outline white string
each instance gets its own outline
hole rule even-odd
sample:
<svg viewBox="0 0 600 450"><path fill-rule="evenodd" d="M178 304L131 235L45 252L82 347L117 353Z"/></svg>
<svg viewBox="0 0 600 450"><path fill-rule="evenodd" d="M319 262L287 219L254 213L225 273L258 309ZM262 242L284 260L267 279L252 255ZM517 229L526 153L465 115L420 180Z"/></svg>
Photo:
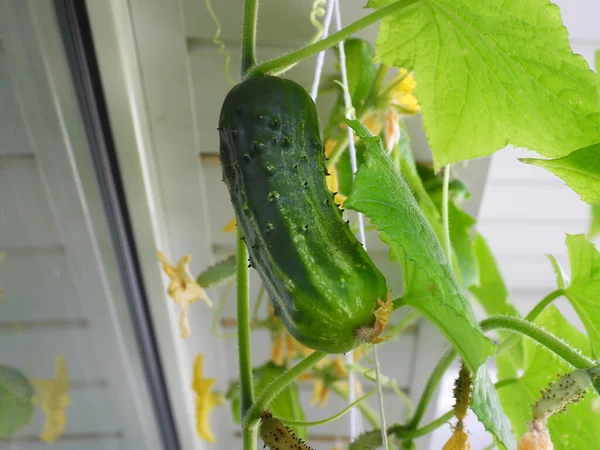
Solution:
<svg viewBox="0 0 600 450"><path fill-rule="evenodd" d="M318 95L318 91L325 55L326 51L321 51L318 55L315 70L312 87L311 88L310 95L315 102ZM321 38L322 39L326 38L328 34L333 12L333 6L336 0L328 0L327 4L327 8L325 18L323 26L323 32Z"/></svg>
<svg viewBox="0 0 600 450"><path fill-rule="evenodd" d="M346 118L353 119L354 117L351 97L350 97L345 54L344 43L342 40L338 46L343 88L344 101L346 112ZM349 153L353 177L357 170L356 147L355 149L353 131L348 125L347 132L348 130ZM349 419L351 441L355 440L358 436L359 420L358 409L355 407L351 409ZM349 369L349 376L348 380L349 386L349 397L348 401L351 403L355 401L356 397L356 387L355 389L356 377L355 372ZM366 251L366 238L364 228L363 214L358 213L359 240ZM335 14L336 26L339 31L342 27L340 9L338 0L333 0L335 5ZM346 364L350 366L353 362L353 352L351 351L346 353L345 358Z"/></svg>
<svg viewBox="0 0 600 450"><path fill-rule="evenodd" d="M376 383L378 391L379 401L379 405L381 421L381 428L382 442L385 450L388 450L387 429L384 407L383 402L383 397L382 386L380 378L381 377L380 370L380 366L378 356L377 344L373 345L373 350L375 362Z"/></svg>

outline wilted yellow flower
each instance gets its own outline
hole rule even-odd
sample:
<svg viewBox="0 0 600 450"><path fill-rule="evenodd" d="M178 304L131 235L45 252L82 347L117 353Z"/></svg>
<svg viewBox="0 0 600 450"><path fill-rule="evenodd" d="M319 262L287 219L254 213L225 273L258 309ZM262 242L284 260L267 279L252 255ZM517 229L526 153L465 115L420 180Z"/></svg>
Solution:
<svg viewBox="0 0 600 450"><path fill-rule="evenodd" d="M370 328L368 327L359 328L356 332L359 339L363 342L372 343L374 344L383 342L389 339L389 337L383 338L380 337L387 326L390 317L393 312L393 303L391 299L391 292L388 291L388 297L386 301L378 300L379 307L374 312L376 319L374 326Z"/></svg>
<svg viewBox="0 0 600 450"><path fill-rule="evenodd" d="M336 192L334 200L340 207L342 206L347 197L339 193L339 175L336 167L332 167L328 169L330 175L326 177L327 186L331 192ZM326 157L330 156L338 141L332 139L328 139L325 143L325 153Z"/></svg>
<svg viewBox="0 0 600 450"><path fill-rule="evenodd" d="M373 136L378 136L380 133L383 127L379 111L371 109L367 113L363 119L363 123L369 130Z"/></svg>
<svg viewBox="0 0 600 450"><path fill-rule="evenodd" d="M401 135L401 131L399 122L400 118L398 112L393 108L388 108L386 112L386 124L384 133L385 143L385 147L388 154L391 154L396 145L399 143Z"/></svg>
<svg viewBox="0 0 600 450"><path fill-rule="evenodd" d="M37 391L34 401L43 411L46 418L43 431L40 436L41 440L48 442L52 442L59 438L62 434L66 425L67 419L66 409L70 402L70 397L68 393L69 385L67 366L63 355L57 355L55 359L56 365L55 380L31 379L32 383Z"/></svg>
<svg viewBox="0 0 600 450"><path fill-rule="evenodd" d="M553 450L553 445L549 434L545 427L545 423L542 421L535 421L530 423L530 429L520 440L518 444L518 450Z"/></svg>
<svg viewBox="0 0 600 450"><path fill-rule="evenodd" d="M413 92L416 86L416 82L412 73L409 74L405 69L400 69L398 75L391 80L389 85L396 84L391 91L390 102L393 105L399 108L401 113L408 114L415 114L420 110L417 99L414 95Z"/></svg>
<svg viewBox="0 0 600 450"><path fill-rule="evenodd" d="M229 232L233 232L236 230L237 224L236 217L233 217L225 226L222 230L222 232L226 233Z"/></svg>
<svg viewBox="0 0 600 450"><path fill-rule="evenodd" d="M470 450L471 447L468 434L462 429L462 423L459 422L459 424L454 430L453 434L444 446L442 450Z"/></svg>
<svg viewBox="0 0 600 450"><path fill-rule="evenodd" d="M330 391L328 385L324 380L320 378L316 378L314 381L314 385L313 396L310 404L313 406L318 403L321 408L325 407L327 403L329 396Z"/></svg>
<svg viewBox="0 0 600 450"><path fill-rule="evenodd" d="M224 401L224 397L222 394L213 392L211 390L215 382L215 378L203 378L203 355L201 354L196 357L194 364L192 389L196 392L196 426L198 434L201 438L211 443L216 442L210 426L210 415L213 409L221 405Z"/></svg>
<svg viewBox="0 0 600 450"><path fill-rule="evenodd" d="M208 306L212 308L212 303L203 288L199 286L195 279L190 275L188 268L191 258L190 254L182 257L176 266L171 265L164 254L158 250L157 255L162 264L163 270L170 278L171 282L167 290L168 295L181 307L180 323L181 335L185 340L189 335L189 327L187 317L187 311L190 304L199 300L205 301Z"/></svg>

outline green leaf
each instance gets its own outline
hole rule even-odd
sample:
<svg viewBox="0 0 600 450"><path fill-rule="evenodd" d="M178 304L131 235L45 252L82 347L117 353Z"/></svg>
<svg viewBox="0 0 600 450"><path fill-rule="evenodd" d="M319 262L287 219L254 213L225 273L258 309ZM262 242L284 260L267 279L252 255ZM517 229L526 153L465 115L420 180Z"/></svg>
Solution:
<svg viewBox="0 0 600 450"><path fill-rule="evenodd" d="M381 434L381 430L379 429L366 432L361 435L354 441L350 444L348 450L375 450L381 447L382 443Z"/></svg>
<svg viewBox="0 0 600 450"><path fill-rule="evenodd" d="M524 339L525 364L524 371L518 382L509 384L498 390L505 411L510 418L516 435L521 436L528 430L527 424L532 418L531 405L541 397L540 391L556 380L557 375L567 373L573 370L571 366L542 346L538 345L529 339ZM600 442L600 417L593 409L593 402L597 395L591 389L580 403L568 406L567 411L549 418L548 426L554 445L554 450L578 450L591 448L589 443ZM589 355L589 343L585 335L581 333L565 319L555 306L551 305L542 312L536 321L537 325L546 328Z"/></svg>
<svg viewBox="0 0 600 450"><path fill-rule="evenodd" d="M552 266L556 276L557 280L557 284L558 288L563 289L565 288L568 281L560 263L555 256L548 254L545 256L547 256Z"/></svg>
<svg viewBox="0 0 600 450"><path fill-rule="evenodd" d="M277 418L287 419L301 421L305 421L305 416L300 402L298 388L295 383L290 385L280 394L273 401L269 407L270 412ZM276 365L271 361L262 366L253 369L253 377L255 391L255 395L258 396L269 386L271 382L280 376L286 371L285 367ZM241 403L239 383L228 392L228 397L231 401L232 415L235 422L240 424ZM300 439L306 439L307 435L307 430L305 426L291 425L290 427Z"/></svg>
<svg viewBox="0 0 600 450"><path fill-rule="evenodd" d="M577 150L561 158L553 159L518 158L523 162L541 167L553 173L564 180L568 186L580 195L581 199L588 203L593 204L600 203L600 144L596 144Z"/></svg>
<svg viewBox="0 0 600 450"><path fill-rule="evenodd" d="M588 238L592 239L600 234L600 203L591 206L590 211L591 218L590 220L590 224L588 232Z"/></svg>
<svg viewBox="0 0 600 450"><path fill-rule="evenodd" d="M600 356L600 255L593 243L587 240L584 235L567 235L566 243L568 249L571 272L571 281L566 290L566 295L583 323L590 339L593 355Z"/></svg>
<svg viewBox="0 0 600 450"><path fill-rule="evenodd" d="M196 281L201 287L206 288L216 286L229 280L235 277L236 273L236 255L233 255L209 267L197 276Z"/></svg>
<svg viewBox="0 0 600 450"><path fill-rule="evenodd" d="M502 443L507 450L516 450L517 447L515 438L513 434L510 422L504 411L499 397L485 365L479 368L474 379L471 403L471 409L482 423L487 431L493 435L496 441Z"/></svg>
<svg viewBox="0 0 600 450"><path fill-rule="evenodd" d="M415 279L419 280L405 295L408 304L420 311L436 324L455 347L469 367L474 371L481 365L494 350L495 346L483 333L476 322L473 312L444 257L441 247L432 229L419 208L410 190L401 176L395 169L392 162L383 149L380 138L373 137L363 125L356 121L347 121L366 145L365 162L357 172L354 187L350 196L345 203L345 207L361 212L371 219L374 224L398 246L404 250L407 258L415 263Z"/></svg>
<svg viewBox="0 0 600 450"><path fill-rule="evenodd" d="M520 316L516 308L510 299L509 294L493 254L486 241L481 234L477 234L475 241L475 252L479 269L479 284L470 288L471 292L482 306L488 315L501 315ZM501 377L505 377L516 376L517 370L521 368L523 363L522 343L518 342L507 352L501 355L495 357ZM509 332L499 332L500 336L504 338L508 336Z"/></svg>
<svg viewBox="0 0 600 450"><path fill-rule="evenodd" d="M16 431L30 422L33 416L34 406L33 401L34 389L29 380L20 372L8 366L0 365L0 438L8 437Z"/></svg>
<svg viewBox="0 0 600 450"><path fill-rule="evenodd" d="M488 155L510 144L535 150L547 158L563 157L576 149L600 142L600 125L595 76L582 56L573 53L557 6L546 0L422 0L382 19L376 44L376 61L414 71L417 84L415 92L423 113L423 123L438 168L453 162ZM371 0L367 6L381 7L393 1Z"/></svg>
<svg viewBox="0 0 600 450"><path fill-rule="evenodd" d="M377 73L377 65L373 62L374 54L374 49L371 43L363 39L357 38L352 38L344 41L344 47L348 80L348 86L352 101L352 105L356 108L363 103L370 91Z"/></svg>

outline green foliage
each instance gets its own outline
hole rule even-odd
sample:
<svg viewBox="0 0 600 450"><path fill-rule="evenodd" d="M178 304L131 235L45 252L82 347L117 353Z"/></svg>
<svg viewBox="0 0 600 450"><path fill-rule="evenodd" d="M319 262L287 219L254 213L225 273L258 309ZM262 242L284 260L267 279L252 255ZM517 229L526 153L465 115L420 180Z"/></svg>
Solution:
<svg viewBox="0 0 600 450"><path fill-rule="evenodd" d="M588 232L588 235L590 239L594 238L600 234L600 203L591 206L590 211L591 215L590 224Z"/></svg>
<svg viewBox="0 0 600 450"><path fill-rule="evenodd" d="M382 444L381 431L382 430L379 429L366 432L361 435L354 441L350 444L348 450L375 450L381 447Z"/></svg>
<svg viewBox="0 0 600 450"><path fill-rule="evenodd" d="M568 282L567 278L564 272L560 263L555 256L547 254L547 256L552 266L556 276L557 280L557 285L559 289L564 289Z"/></svg>
<svg viewBox="0 0 600 450"><path fill-rule="evenodd" d="M595 77L582 56L573 54L558 8L547 0L506 0L499 2L488 0L422 0L382 19L376 46L376 59L386 64L414 70L417 83L416 94L423 113L423 123L433 152L436 168L452 162L488 155L509 144L534 150L549 158L562 157L577 149L600 142L600 124ZM389 4L393 0L371 0L368 5L376 8Z"/></svg>
<svg viewBox="0 0 600 450"><path fill-rule="evenodd" d="M488 373L486 366L481 366L474 378L471 403L471 409L482 423L487 431L493 435L497 442L500 442L508 450L516 450L516 441L512 431L510 422L504 411L499 397Z"/></svg>
<svg viewBox="0 0 600 450"><path fill-rule="evenodd" d="M475 320L473 312L444 257L441 247L431 227L421 212L408 187L385 152L379 138L371 136L368 130L358 122L349 120L349 123L366 145L365 162L357 173L353 191L345 203L345 207L364 213L385 234L397 249L402 249L406 258L414 263L413 283L408 291L404 293L407 303L423 313L438 326L455 347L471 369L476 370L494 350L494 345L482 332Z"/></svg>
<svg viewBox="0 0 600 450"><path fill-rule="evenodd" d="M21 373L15 369L7 366L0 365L0 438L8 437L16 431L30 422L33 416L34 406L33 402L34 388L28 379Z"/></svg>
<svg viewBox="0 0 600 450"><path fill-rule="evenodd" d="M202 288L207 288L219 285L234 278L236 274L236 256L233 255L209 267L197 276L196 281Z"/></svg>
<svg viewBox="0 0 600 450"><path fill-rule="evenodd" d="M373 61L375 51L371 43L363 39L355 38L344 41L344 49L345 53L349 92L352 100L352 104L355 108L361 105L365 100L370 92L372 85L377 73L377 66ZM343 104L343 98L341 103Z"/></svg>
<svg viewBox="0 0 600 450"><path fill-rule="evenodd" d="M541 396L540 391L556 380L557 375L570 372L572 367L541 346L526 338L524 344L525 364L523 373L517 382L506 385L498 390L505 411L511 419L513 429L518 437L527 431L527 424L532 418L532 410L530 406L536 402ZM549 419L548 426L554 445L554 450L577 450L590 448L590 443L600 442L599 414L593 411L593 401L596 396L591 389L582 401L575 405L570 405L566 412L558 414ZM590 351L588 339L573 327L553 305L542 312L535 323L549 330L589 355Z"/></svg>
<svg viewBox="0 0 600 450"><path fill-rule="evenodd" d="M589 242L584 235L567 235L566 243L568 248L571 271L571 281L566 290L566 296L570 301L583 323L590 339L593 355L600 356L600 255L593 243Z"/></svg>
<svg viewBox="0 0 600 450"><path fill-rule="evenodd" d="M541 167L553 173L564 180L574 191L578 193L583 200L593 205L600 202L600 144L595 144L588 147L577 150L566 156L560 158L547 160L531 158L519 158L523 162Z"/></svg>
<svg viewBox="0 0 600 450"><path fill-rule="evenodd" d="M518 311L510 300L509 294L496 262L494 255L482 235L477 234L475 241L475 249L479 270L479 284L470 288L471 292L482 306L488 315L502 315L519 316ZM507 377L516 376L517 371L523 364L522 345L520 339L509 351L495 358L499 368L501 378ZM510 334L506 332L500 332L500 336L504 338Z"/></svg>
<svg viewBox="0 0 600 450"><path fill-rule="evenodd" d="M274 416L280 418L301 421L305 420L304 412L300 402L298 388L296 384L292 384L285 389L280 395L275 398L269 407L269 409ZM271 362L267 362L266 364L253 370L255 395L258 397L269 385L273 381L285 372L285 367L278 366ZM241 410L240 387L238 383L229 390L228 397L231 401L232 417L236 423L240 424ZM298 437L302 439L306 439L307 433L306 426L290 426Z"/></svg>

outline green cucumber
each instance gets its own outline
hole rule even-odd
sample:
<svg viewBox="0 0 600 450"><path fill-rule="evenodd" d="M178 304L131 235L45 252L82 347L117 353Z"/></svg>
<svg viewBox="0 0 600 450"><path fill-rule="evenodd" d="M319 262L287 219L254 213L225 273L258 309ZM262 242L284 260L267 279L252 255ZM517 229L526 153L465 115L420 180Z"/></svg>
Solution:
<svg viewBox="0 0 600 450"><path fill-rule="evenodd" d="M234 87L225 98L219 121L220 139L220 157L225 182L229 190L238 225L242 232L249 252L251 265L257 270L273 303L275 312L295 338L307 347L329 353L341 353L353 349L360 343L355 332L360 328L373 327L375 320L373 313L378 306L377 300L385 300L388 294L385 279L350 230L326 185L325 159L318 114L314 103L306 91L297 83L277 77L250 78Z"/></svg>

